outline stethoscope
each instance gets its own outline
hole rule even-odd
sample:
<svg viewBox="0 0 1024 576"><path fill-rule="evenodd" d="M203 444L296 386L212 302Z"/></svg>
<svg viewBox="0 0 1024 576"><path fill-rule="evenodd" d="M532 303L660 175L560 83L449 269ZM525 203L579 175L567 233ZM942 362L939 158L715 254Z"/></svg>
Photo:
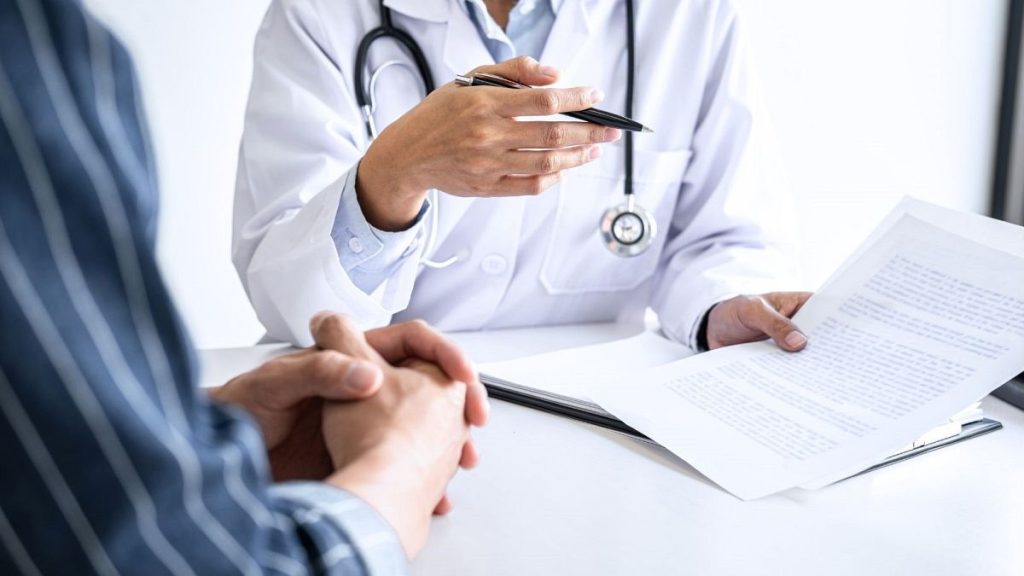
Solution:
<svg viewBox="0 0 1024 576"><path fill-rule="evenodd" d="M373 71L367 83L364 73L368 67L368 53L374 42L384 38L392 38L407 50L422 81L425 96L434 90L431 72L424 53L409 34L393 26L390 10L384 6L384 0L380 0L381 25L367 33L360 41L356 53L354 80L355 96L363 117L368 138L371 142L379 135L374 119L376 108L376 85L383 71L394 66L413 70L409 64L396 60L389 60ZM657 233L656 221L635 199L633 180L633 134L627 130L624 135L625 163L624 202L608 209L600 220L599 226L602 242L613 254L623 257L638 256L652 245ZM626 0L627 48L626 116L632 117L634 105L635 47L634 0ZM465 254L457 254L443 261L430 260L436 240L439 223L438 190L431 190L430 197L432 207L431 224L427 232L421 264L432 269L445 268L464 258Z"/></svg>

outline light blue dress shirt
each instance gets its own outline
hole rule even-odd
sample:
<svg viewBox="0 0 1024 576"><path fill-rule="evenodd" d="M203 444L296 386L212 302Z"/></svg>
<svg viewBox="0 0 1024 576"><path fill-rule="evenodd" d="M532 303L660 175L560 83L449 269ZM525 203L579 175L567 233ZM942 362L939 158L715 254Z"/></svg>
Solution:
<svg viewBox="0 0 1024 576"><path fill-rule="evenodd" d="M425 233L424 216L432 209L427 201L411 228L398 232L386 232L377 229L367 222L358 202L355 189L355 170L351 170L344 180L344 189L341 196L332 235L343 268L357 287L368 294L380 288L382 284L404 260L415 255ZM501 62L523 54L539 60L554 24L557 12L564 0L521 0L512 8L505 31L500 27L490 15L483 0L466 0L462 6L474 24L482 40L495 62Z"/></svg>

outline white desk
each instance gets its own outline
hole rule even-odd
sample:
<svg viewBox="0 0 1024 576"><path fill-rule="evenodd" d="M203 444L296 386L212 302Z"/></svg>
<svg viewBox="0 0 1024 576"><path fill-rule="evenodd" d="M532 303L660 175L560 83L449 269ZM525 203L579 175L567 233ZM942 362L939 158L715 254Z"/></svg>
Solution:
<svg viewBox="0 0 1024 576"><path fill-rule="evenodd" d="M491 425L474 433L484 460L476 470L457 475L450 488L456 510L434 522L428 545L411 567L415 575L539 575L661 574L884 575L1024 575L1024 413L990 396L982 405L988 414L1004 423L1004 429L814 492L792 491L746 504L725 492L667 452L609 431L498 401L493 402ZM205 382L212 385L253 366L279 351L280 347L262 347L204 352ZM476 337L459 338L482 361L505 359L520 351L530 353L555 347L563 335L555 329L547 339L510 334L501 347L483 346ZM609 327L608 336L623 335Z"/></svg>

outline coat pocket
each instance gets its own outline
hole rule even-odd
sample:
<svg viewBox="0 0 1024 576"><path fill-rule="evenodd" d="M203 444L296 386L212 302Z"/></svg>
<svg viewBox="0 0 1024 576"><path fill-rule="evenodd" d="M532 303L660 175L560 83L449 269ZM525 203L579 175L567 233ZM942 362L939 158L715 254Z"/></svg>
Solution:
<svg viewBox="0 0 1024 576"><path fill-rule="evenodd" d="M621 145L607 147L603 156L592 164L567 173L557 192L559 196L554 226L541 269L541 282L549 294L573 294L624 291L636 288L653 275L659 262L669 224L678 201L684 175L692 155L691 150L657 151L634 150L634 192L637 204L650 212L656 221L658 230L654 243L646 252L634 257L620 257L609 251L602 241L599 228L601 219L609 208L624 203L624 152Z"/></svg>

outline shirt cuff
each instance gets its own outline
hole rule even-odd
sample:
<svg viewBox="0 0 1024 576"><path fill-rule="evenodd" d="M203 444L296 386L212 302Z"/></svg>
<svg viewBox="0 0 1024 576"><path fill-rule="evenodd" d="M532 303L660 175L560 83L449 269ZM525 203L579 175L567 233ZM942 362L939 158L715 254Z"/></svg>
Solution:
<svg viewBox="0 0 1024 576"><path fill-rule="evenodd" d="M354 555L361 561L368 575L407 575L408 566L404 551L393 528L367 503L346 491L318 482L287 482L271 486L270 491L271 497L291 502L300 508L292 513L296 523L302 526L327 522L331 524L346 537L347 543L326 543L318 547L324 551L318 563L321 567L329 566L333 560Z"/></svg>
<svg viewBox="0 0 1024 576"><path fill-rule="evenodd" d="M672 339L688 347L695 352L701 352L699 345L698 338L701 322L714 306L737 295L738 292L712 289L700 297L685 299L685 304L667 307L670 309L658 311L659 318L663 331Z"/></svg>
<svg viewBox="0 0 1024 576"><path fill-rule="evenodd" d="M425 200L412 224L405 230L394 232L382 231L372 226L366 219L358 200L355 184L358 164L349 171L345 178L331 235L337 250L342 267L348 272L358 268L371 271L391 270L400 262L416 253L424 232L422 221L431 208L429 200Z"/></svg>

